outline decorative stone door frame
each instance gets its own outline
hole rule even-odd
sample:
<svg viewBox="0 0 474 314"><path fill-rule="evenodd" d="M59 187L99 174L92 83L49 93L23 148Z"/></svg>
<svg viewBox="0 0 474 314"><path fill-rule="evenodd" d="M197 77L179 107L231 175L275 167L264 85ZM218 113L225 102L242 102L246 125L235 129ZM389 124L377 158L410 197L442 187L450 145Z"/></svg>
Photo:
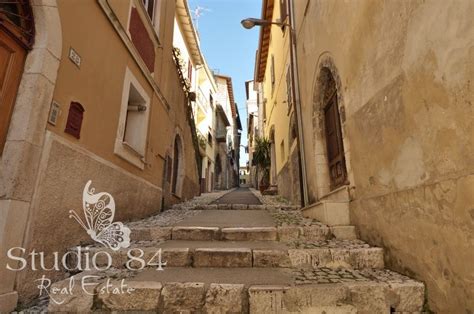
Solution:
<svg viewBox="0 0 474 314"><path fill-rule="evenodd" d="M17 273L6 269L6 259L4 254L9 248L17 246L27 247L28 237L28 226L32 224L31 220L34 216L32 205L37 184L38 171L44 142L47 118L55 86L62 50L62 38L60 18L56 0L31 0L35 29L35 42L32 49L27 56L10 124L3 154L0 160L0 250L3 256L0 257L0 312L12 311L17 305L18 295L15 289L18 280Z"/></svg>
<svg viewBox="0 0 474 314"><path fill-rule="evenodd" d="M339 74L331 56L327 52L320 57L315 73L315 78L313 86L312 116L313 126L313 150L315 161L316 187L317 191L317 199L321 200L325 196L331 193L331 183L328 162L326 139L325 120L324 110L326 105L324 100L325 92L328 83L327 78L328 74L332 76L336 86L336 94L339 113L342 136L347 177L348 182L353 182L353 174L351 170L350 157L350 147L345 127L345 114L344 101L342 91L343 90Z"/></svg>

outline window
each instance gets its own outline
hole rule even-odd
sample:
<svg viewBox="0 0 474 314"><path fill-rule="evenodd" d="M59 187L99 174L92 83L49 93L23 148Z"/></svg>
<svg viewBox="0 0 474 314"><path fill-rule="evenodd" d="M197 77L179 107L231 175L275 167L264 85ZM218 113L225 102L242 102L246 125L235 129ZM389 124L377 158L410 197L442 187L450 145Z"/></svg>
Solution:
<svg viewBox="0 0 474 314"><path fill-rule="evenodd" d="M148 128L150 97L149 97L128 68L127 67L124 81L124 85L122 95L122 102L114 152L121 157L138 167L144 169Z"/></svg>
<svg viewBox="0 0 474 314"><path fill-rule="evenodd" d="M133 84L130 84L127 111L125 125L125 130L123 138L123 143L127 145L135 151L141 156L145 156L145 141L143 141L142 135L147 131L142 129L144 125L143 122L146 117L146 113L147 108L145 100L140 94L137 89Z"/></svg>
<svg viewBox="0 0 474 314"><path fill-rule="evenodd" d="M215 108L214 107L213 97L210 90L209 99L209 100L211 108Z"/></svg>
<svg viewBox="0 0 474 314"><path fill-rule="evenodd" d="M286 0L280 0L280 21L283 22L284 22L288 15L288 6L287 8L288 1Z"/></svg>
<svg viewBox="0 0 474 314"><path fill-rule="evenodd" d="M80 134L82 125L84 109L80 103L76 102L71 102L69 110L69 112L66 124L65 133L67 133L73 136L78 139L80 138Z"/></svg>
<svg viewBox="0 0 474 314"><path fill-rule="evenodd" d="M152 22L153 20L154 22L155 4L155 0L143 0L143 3L146 10Z"/></svg>

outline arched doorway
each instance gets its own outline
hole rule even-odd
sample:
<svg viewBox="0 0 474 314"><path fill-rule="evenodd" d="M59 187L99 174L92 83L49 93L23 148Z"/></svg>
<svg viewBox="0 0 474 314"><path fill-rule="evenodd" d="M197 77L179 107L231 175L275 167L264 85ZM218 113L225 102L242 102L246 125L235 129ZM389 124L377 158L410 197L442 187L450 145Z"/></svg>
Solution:
<svg viewBox="0 0 474 314"><path fill-rule="evenodd" d="M345 185L349 185L347 159L345 148L348 144L347 139L344 133L343 124L345 120L344 116L342 98L341 85L337 70L333 62L331 57L326 55L322 57L319 65L314 87L313 106L313 149L315 161L315 176L316 192L309 196L314 200L318 199L322 199L331 192Z"/></svg>
<svg viewBox="0 0 474 314"><path fill-rule="evenodd" d="M332 75L328 69L324 67L323 72L326 82L326 87L324 93L323 103L325 136L326 140L327 157L329 170L330 184L330 189L333 190L345 184L347 180L347 173L345 161L343 141L338 104L336 83Z"/></svg>
<svg viewBox="0 0 474 314"><path fill-rule="evenodd" d="M172 183L172 187L171 192L179 197L180 193L180 192L182 177L183 160L182 146L182 142L179 135L176 135L174 143L173 158L173 164Z"/></svg>
<svg viewBox="0 0 474 314"><path fill-rule="evenodd" d="M276 180L277 175L276 162L276 153L275 134L275 130L273 125L270 130L269 137L270 145L271 143L270 149L271 169L271 174L270 183L273 185L277 184L277 178Z"/></svg>
<svg viewBox="0 0 474 314"><path fill-rule="evenodd" d="M31 49L34 38L34 24L32 11L28 1L11 0L6 2L0 2L0 155L2 155L7 135L14 106L23 72L27 52Z"/></svg>

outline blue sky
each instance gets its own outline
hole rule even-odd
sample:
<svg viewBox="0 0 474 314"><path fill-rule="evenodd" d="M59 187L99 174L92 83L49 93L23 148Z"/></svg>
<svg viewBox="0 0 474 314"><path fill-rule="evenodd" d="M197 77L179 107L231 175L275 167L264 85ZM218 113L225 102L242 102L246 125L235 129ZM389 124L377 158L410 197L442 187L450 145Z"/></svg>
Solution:
<svg viewBox="0 0 474 314"><path fill-rule="evenodd" d="M245 81L253 79L254 59L258 43L259 27L247 31L241 26L240 21L247 17L260 17L261 13L261 1L257 0L188 0L190 9L194 11L198 7L202 8L200 17L196 22L200 39L202 51L211 69L216 71L220 74L227 75L232 77L235 99L237 103L243 127L242 140L242 145L247 145L247 134L246 129L247 123L245 103ZM241 165L245 165L248 157L241 148Z"/></svg>

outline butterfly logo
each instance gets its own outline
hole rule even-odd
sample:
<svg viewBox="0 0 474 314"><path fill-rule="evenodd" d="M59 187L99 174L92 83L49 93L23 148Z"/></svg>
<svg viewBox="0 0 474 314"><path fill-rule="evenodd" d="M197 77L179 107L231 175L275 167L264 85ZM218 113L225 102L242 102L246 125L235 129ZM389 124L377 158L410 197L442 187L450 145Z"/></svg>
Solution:
<svg viewBox="0 0 474 314"><path fill-rule="evenodd" d="M85 219L85 223L74 210L70 210L69 218L74 218L87 232L93 240L115 251L119 250L121 248L127 248L130 244L130 229L121 222L113 222L115 211L115 203L113 197L109 193L103 192L95 194L94 195L95 189L90 187L92 182L90 179L86 184L83 191L83 208Z"/></svg>

